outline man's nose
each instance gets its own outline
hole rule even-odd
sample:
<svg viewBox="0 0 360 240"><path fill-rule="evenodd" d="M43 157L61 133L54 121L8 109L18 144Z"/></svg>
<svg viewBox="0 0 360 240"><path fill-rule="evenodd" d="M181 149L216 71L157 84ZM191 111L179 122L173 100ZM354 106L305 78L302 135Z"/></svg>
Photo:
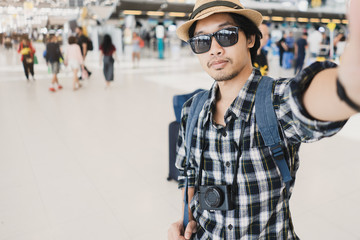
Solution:
<svg viewBox="0 0 360 240"><path fill-rule="evenodd" d="M223 54L224 50L222 46L218 43L214 36L212 36L212 40L210 48L210 55L215 55L217 56Z"/></svg>

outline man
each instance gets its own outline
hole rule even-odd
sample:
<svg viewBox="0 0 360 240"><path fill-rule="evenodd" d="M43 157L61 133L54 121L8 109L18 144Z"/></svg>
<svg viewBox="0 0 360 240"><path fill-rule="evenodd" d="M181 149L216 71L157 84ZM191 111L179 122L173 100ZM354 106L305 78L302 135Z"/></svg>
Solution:
<svg viewBox="0 0 360 240"><path fill-rule="evenodd" d="M267 54L264 48L266 45L269 39L269 30L267 25L265 24L261 24L259 27L259 29L262 35L262 37L260 41L260 46L257 52L257 55L254 62L254 67L258 68L263 76L265 76L268 74L269 68L267 57Z"/></svg>
<svg viewBox="0 0 360 240"><path fill-rule="evenodd" d="M192 50L196 53L202 67L215 81L200 112L197 123L193 132L191 146L185 146L184 135L186 124L193 97L183 105L176 165L180 169L179 188L183 188L185 176L188 180L188 195L190 204L188 209L190 221L184 230L182 219L172 224L168 232L169 239L247 239L298 239L293 227L288 201L294 182L288 192L268 148L264 146L262 137L258 129L254 105L256 88L262 78L258 70L252 68L252 61L260 44L260 32L256 26L261 25L262 17L260 13L244 8L238 0L197 0L190 20L178 28L177 35L184 41L189 41ZM360 65L360 25L360 1L353 1L349 16L351 37L343 56L342 65L338 67L330 62L315 63L294 78L277 80L273 86L273 104L282 134L286 150L287 160L293 180L299 165L298 150L301 142L311 142L338 132L345 123L346 119L360 111L360 83L357 72ZM198 184L200 180L203 186L232 185L235 181L237 187L233 210L203 210L199 203ZM191 149L190 166L185 169L186 161L185 152L187 147Z"/></svg>
<svg viewBox="0 0 360 240"><path fill-rule="evenodd" d="M286 44L286 40L287 36L285 32L283 32L282 37L277 43L277 45L279 49L279 64L281 68L283 65L283 61L284 51L285 53L288 49L288 48Z"/></svg>
<svg viewBox="0 0 360 240"><path fill-rule="evenodd" d="M306 51L307 45L308 47L307 39L308 35L307 32L303 32L302 36L296 42L294 48L295 46L295 57L294 55L295 60L295 64L294 73L295 75L302 70L304 62Z"/></svg>
<svg viewBox="0 0 360 240"><path fill-rule="evenodd" d="M76 35L78 42L79 47L80 45L81 52L84 60L84 62L88 51L88 37L85 36L83 32L83 28L79 26L77 26L75 32L76 30ZM92 73L84 66L84 69L87 71L88 75L89 78ZM78 79L81 79L81 75L80 78Z"/></svg>
<svg viewBox="0 0 360 240"><path fill-rule="evenodd" d="M59 73L60 67L60 59L64 59L61 53L60 47L55 34L50 34L49 43L47 43L46 48L46 56L45 56L47 64L49 64L53 75L51 85L49 89L51 91L55 93L56 89L61 90L62 88L58 81L57 74Z"/></svg>
<svg viewBox="0 0 360 240"><path fill-rule="evenodd" d="M318 30L321 28L317 27L316 28L313 32L310 33L308 38L309 50L311 56L310 57L315 60L319 53L320 49L320 45L322 44L323 38L322 33Z"/></svg>
<svg viewBox="0 0 360 240"><path fill-rule="evenodd" d="M292 67L292 63L294 59L294 46L295 40L293 36L293 33L290 31L285 40L286 48L285 47L285 51L283 54L283 58L282 67L285 69L289 69Z"/></svg>

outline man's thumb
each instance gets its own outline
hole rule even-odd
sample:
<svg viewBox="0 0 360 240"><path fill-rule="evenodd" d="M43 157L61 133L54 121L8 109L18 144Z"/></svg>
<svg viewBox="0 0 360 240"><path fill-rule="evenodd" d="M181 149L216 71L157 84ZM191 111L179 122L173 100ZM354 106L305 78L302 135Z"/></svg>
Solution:
<svg viewBox="0 0 360 240"><path fill-rule="evenodd" d="M196 230L197 225L195 221L191 220L193 221L190 221L186 228L184 235L185 239L190 239L193 233L196 233L197 228Z"/></svg>

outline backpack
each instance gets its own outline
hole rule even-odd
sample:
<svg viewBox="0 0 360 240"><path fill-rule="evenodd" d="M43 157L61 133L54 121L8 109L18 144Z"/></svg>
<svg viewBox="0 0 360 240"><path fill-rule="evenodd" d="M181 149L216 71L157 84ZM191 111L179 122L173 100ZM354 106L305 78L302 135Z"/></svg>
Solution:
<svg viewBox="0 0 360 240"><path fill-rule="evenodd" d="M93 44L92 40L88 37L87 38L87 49L88 51L92 51L93 49Z"/></svg>
<svg viewBox="0 0 360 240"><path fill-rule="evenodd" d="M173 107L176 119L177 120L175 121L180 123L181 119L181 113L183 105L186 101L196 94L202 91L205 91L205 89L198 89L193 92L186 94L179 95L175 95L173 98Z"/></svg>
<svg viewBox="0 0 360 240"><path fill-rule="evenodd" d="M140 48L143 48L145 45L144 40L140 38L139 39L139 44Z"/></svg>
<svg viewBox="0 0 360 240"><path fill-rule="evenodd" d="M264 76L260 81L256 90L255 105L256 110L255 114L258 127L261 135L264 141L265 145L269 147L272 156L280 171L284 183L285 183L287 192L289 197L290 182L292 179L289 169L285 159L278 127L279 127L276 115L274 110L272 98L272 88L274 81L272 78ZM186 125L185 140L187 146L191 146L193 132L198 120L198 117L202 109L204 104L208 97L209 91L205 90L200 92L194 96L190 109ZM184 199L184 212L183 225L185 230L189 221L188 210L188 177L185 178ZM186 148L186 169L190 167L189 158L190 160L190 151L191 147Z"/></svg>

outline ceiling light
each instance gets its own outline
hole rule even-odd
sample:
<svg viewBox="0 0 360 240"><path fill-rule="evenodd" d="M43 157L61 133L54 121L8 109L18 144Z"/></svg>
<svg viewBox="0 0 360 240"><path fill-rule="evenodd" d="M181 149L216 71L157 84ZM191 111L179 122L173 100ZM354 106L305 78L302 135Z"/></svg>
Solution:
<svg viewBox="0 0 360 240"><path fill-rule="evenodd" d="M294 17L287 17L286 16L285 21L294 22L296 21L296 18Z"/></svg>
<svg viewBox="0 0 360 240"><path fill-rule="evenodd" d="M164 16L164 12L156 11L148 11L147 14L149 16Z"/></svg>
<svg viewBox="0 0 360 240"><path fill-rule="evenodd" d="M186 13L180 12L170 12L169 15L171 17L185 17L186 15Z"/></svg>
<svg viewBox="0 0 360 240"><path fill-rule="evenodd" d="M298 22L307 22L310 20L307 18L298 18Z"/></svg>
<svg viewBox="0 0 360 240"><path fill-rule="evenodd" d="M274 21L282 21L285 19L282 17L278 16L274 16L270 18Z"/></svg>
<svg viewBox="0 0 360 240"><path fill-rule="evenodd" d="M313 23L320 23L320 19L316 18L310 18L310 22Z"/></svg>
<svg viewBox="0 0 360 240"><path fill-rule="evenodd" d="M127 10L123 11L123 14L128 15L141 15L142 13L142 11L134 10Z"/></svg>

